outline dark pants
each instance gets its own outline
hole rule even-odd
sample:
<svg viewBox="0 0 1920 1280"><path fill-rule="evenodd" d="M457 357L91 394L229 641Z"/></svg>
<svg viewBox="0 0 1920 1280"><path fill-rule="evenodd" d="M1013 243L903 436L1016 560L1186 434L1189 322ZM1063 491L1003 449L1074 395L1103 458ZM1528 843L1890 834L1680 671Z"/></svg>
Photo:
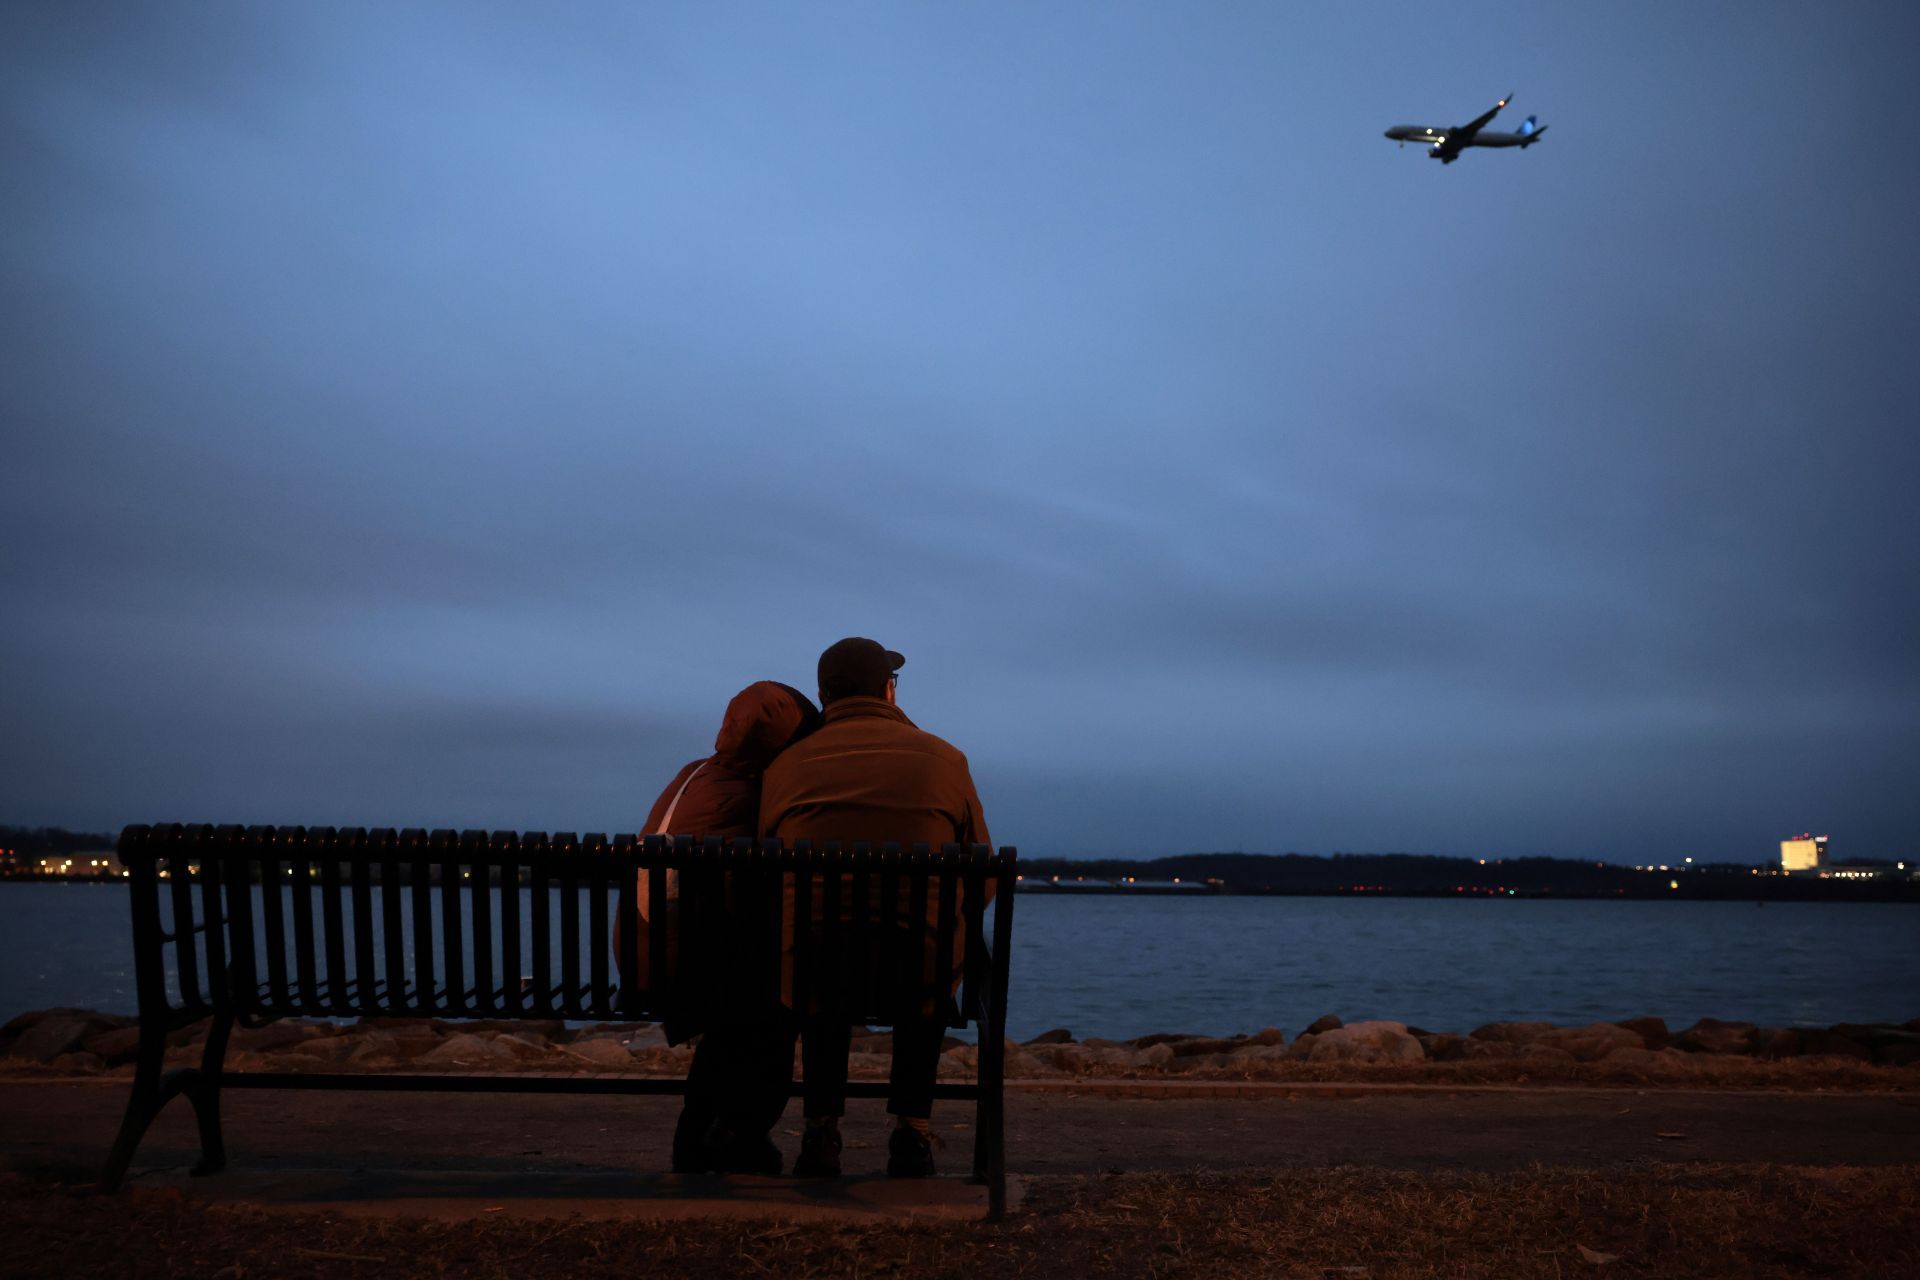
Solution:
<svg viewBox="0 0 1920 1280"><path fill-rule="evenodd" d="M698 1130L696 1141L716 1119L735 1134L765 1135L772 1129L786 1106L793 1080L794 1028L790 1025L716 1026L705 1031L696 1047L688 1075L682 1127Z"/></svg>
<svg viewBox="0 0 1920 1280"><path fill-rule="evenodd" d="M941 1021L928 1020L905 1023L894 1027L888 1112L901 1117L925 1119L931 1115L933 1092L945 1029ZM801 1047L805 1115L808 1119L844 1116L852 1028L845 1024L812 1018L803 1026Z"/></svg>

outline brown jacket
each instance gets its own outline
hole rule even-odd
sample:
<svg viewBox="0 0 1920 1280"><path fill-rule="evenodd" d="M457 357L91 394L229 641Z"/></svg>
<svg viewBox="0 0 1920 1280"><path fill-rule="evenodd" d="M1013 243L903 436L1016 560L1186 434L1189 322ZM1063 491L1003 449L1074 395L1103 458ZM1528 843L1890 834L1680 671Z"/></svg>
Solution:
<svg viewBox="0 0 1920 1280"><path fill-rule="evenodd" d="M936 852L947 842L992 844L964 754L943 740L918 728L900 709L879 697L846 697L826 707L821 728L782 753L764 772L758 825L762 835L793 840L898 842L904 847L924 841ZM957 984L966 939L955 931L953 972ZM928 977L932 977L936 935L928 933ZM789 882L786 920L791 922L793 885ZM938 902L929 900L928 916L937 914ZM815 911L821 910L815 885Z"/></svg>
<svg viewBox="0 0 1920 1280"><path fill-rule="evenodd" d="M758 823L761 835L810 840L927 842L936 851L943 842L992 843L964 755L945 741L916 727L898 707L873 696L837 699L824 710L822 728L780 754L764 772Z"/></svg>

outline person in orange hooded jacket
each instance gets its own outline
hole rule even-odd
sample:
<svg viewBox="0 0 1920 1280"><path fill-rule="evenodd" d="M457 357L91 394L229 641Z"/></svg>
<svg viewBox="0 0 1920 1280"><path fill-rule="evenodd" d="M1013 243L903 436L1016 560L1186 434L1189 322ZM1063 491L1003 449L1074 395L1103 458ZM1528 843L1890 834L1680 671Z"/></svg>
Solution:
<svg viewBox="0 0 1920 1280"><path fill-rule="evenodd" d="M784 1109L793 1079L794 1030L789 1026L721 1023L705 1027L689 1070L686 1097L673 1140L673 1169L682 1173L719 1171L779 1174L782 1155L767 1135ZM763 772L776 755L817 728L821 718L813 703L795 688L763 680L745 688L730 701L711 755L684 765L653 804L643 832L650 835L735 838L755 836ZM664 921L666 914L647 901L647 877L642 876L640 892L644 932L648 917ZM643 935L637 950L643 969L650 949Z"/></svg>

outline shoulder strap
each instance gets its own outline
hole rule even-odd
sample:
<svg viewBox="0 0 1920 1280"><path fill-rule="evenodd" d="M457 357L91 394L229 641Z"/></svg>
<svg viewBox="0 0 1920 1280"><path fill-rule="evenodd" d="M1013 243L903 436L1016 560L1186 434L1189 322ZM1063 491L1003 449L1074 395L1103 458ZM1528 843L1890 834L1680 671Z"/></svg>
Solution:
<svg viewBox="0 0 1920 1280"><path fill-rule="evenodd" d="M678 805L690 782L704 769L709 760L702 760L688 775L674 795L662 819L658 831L649 834L671 834L671 823Z"/></svg>

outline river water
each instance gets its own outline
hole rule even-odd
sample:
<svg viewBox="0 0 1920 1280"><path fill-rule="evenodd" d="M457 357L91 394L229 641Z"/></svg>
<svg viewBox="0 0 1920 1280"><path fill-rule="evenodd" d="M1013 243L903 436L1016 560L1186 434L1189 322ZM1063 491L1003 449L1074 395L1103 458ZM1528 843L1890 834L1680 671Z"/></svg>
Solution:
<svg viewBox="0 0 1920 1280"><path fill-rule="evenodd" d="M1433 1030L1463 1031L1497 1020L1544 1020L1566 1025L1654 1014L1680 1028L1705 1015L1783 1026L1912 1019L1920 1013L1920 909L1912 905L1706 902L1067 896L1027 895L1017 901L1009 1023L1016 1039L1064 1026L1079 1036L1126 1038L1161 1030L1223 1035L1275 1026L1292 1035L1321 1013L1397 1019ZM0 883L0 1019L33 1007L74 1006L127 1014L136 1011L126 888L120 885Z"/></svg>

